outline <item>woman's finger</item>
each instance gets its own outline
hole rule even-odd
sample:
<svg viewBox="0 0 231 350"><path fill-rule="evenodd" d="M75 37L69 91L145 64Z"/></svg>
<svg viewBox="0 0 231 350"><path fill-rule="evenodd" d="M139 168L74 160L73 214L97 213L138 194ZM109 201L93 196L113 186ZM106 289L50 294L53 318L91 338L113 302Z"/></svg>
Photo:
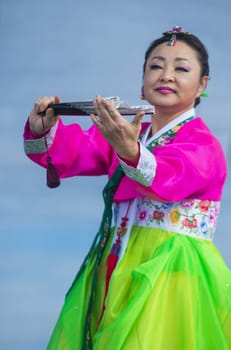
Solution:
<svg viewBox="0 0 231 350"><path fill-rule="evenodd" d="M90 117L93 123L100 129L102 126L102 122L100 118L101 117L99 117L94 114L90 114Z"/></svg>
<svg viewBox="0 0 231 350"><path fill-rule="evenodd" d="M99 96L97 96L95 100L93 102L95 110L98 116L102 118L102 119L106 118L110 118L109 117L108 113L103 103L102 102L102 98Z"/></svg>
<svg viewBox="0 0 231 350"><path fill-rule="evenodd" d="M140 112L138 113L137 113L132 122L132 124L136 126L140 126L140 125L145 114L145 112Z"/></svg>

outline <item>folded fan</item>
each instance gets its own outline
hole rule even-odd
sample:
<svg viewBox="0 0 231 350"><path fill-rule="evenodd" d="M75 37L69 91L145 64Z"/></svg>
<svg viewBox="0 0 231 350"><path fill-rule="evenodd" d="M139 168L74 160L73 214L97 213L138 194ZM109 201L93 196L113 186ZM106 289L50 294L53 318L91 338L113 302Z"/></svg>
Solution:
<svg viewBox="0 0 231 350"><path fill-rule="evenodd" d="M57 115L69 115L69 116L73 115L86 116L84 115L96 114L93 103L93 99L88 101L76 102L66 102L55 104L49 105L48 108L52 108L54 110L54 114ZM119 99L121 98L118 97L108 97L107 100L111 101L112 104L117 108L121 115L134 115L141 111L145 112L145 114L153 114L154 112L154 107L149 105L131 106L125 102ZM45 113L44 111L43 116Z"/></svg>

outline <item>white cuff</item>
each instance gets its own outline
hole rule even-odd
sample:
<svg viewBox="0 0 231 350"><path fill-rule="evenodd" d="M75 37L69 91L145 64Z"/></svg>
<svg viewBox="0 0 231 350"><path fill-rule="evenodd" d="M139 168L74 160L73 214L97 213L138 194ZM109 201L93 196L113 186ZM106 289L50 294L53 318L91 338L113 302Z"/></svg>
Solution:
<svg viewBox="0 0 231 350"><path fill-rule="evenodd" d="M47 144L48 149L49 149L53 142L56 132L58 123L56 123L49 131L46 135L38 139L24 140L24 150L26 154L41 154L46 152L47 151L46 146L46 142ZM45 139L46 137L46 141L45 143Z"/></svg>
<svg viewBox="0 0 231 350"><path fill-rule="evenodd" d="M155 176L156 170L156 166L157 166L155 157L141 142L140 144L140 158L137 167L135 168L125 163L123 160L119 158L119 160L120 164L124 171L127 176L140 183L146 186L150 186Z"/></svg>

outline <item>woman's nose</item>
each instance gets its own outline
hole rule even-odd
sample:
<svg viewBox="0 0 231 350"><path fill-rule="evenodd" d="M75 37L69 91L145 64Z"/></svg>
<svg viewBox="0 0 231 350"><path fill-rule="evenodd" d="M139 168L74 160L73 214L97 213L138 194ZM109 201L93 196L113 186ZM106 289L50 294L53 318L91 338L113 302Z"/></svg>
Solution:
<svg viewBox="0 0 231 350"><path fill-rule="evenodd" d="M170 69L164 69L163 68L162 73L160 76L160 80L163 81L174 81L174 72Z"/></svg>

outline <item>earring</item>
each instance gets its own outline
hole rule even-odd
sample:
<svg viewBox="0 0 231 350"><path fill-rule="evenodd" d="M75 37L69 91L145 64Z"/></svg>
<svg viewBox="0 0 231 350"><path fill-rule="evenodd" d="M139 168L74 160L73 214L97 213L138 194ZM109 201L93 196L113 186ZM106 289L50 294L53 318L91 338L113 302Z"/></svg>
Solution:
<svg viewBox="0 0 231 350"><path fill-rule="evenodd" d="M143 100L145 99L144 92L144 86L142 86L141 91L140 99Z"/></svg>

